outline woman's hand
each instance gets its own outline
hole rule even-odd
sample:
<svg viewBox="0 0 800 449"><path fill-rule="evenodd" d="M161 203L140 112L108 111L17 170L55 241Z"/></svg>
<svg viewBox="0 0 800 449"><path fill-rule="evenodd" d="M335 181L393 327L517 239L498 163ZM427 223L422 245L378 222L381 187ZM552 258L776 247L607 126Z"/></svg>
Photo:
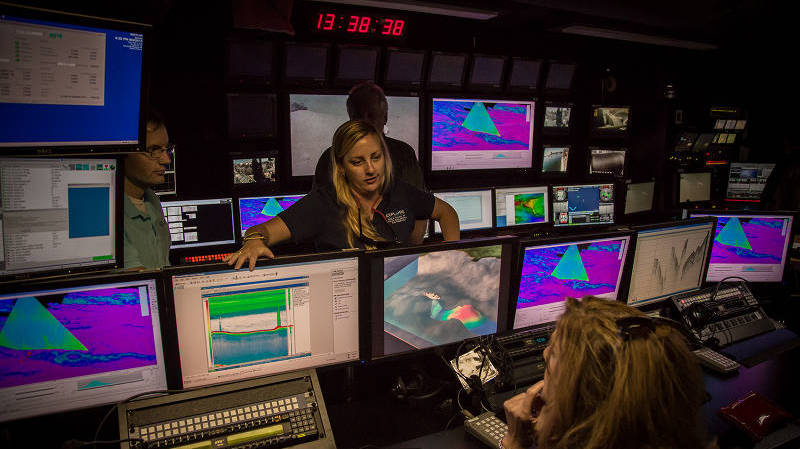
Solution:
<svg viewBox="0 0 800 449"><path fill-rule="evenodd" d="M249 270L253 271L258 258L262 256L273 258L275 257L271 250L265 245L262 239L255 238L245 241L241 249L229 255L224 261L238 270L243 266L245 262L248 262Z"/></svg>
<svg viewBox="0 0 800 449"><path fill-rule="evenodd" d="M502 441L503 447L507 449L526 449L531 447L535 441L534 426L535 422L535 418L532 412L532 406L537 395L539 395L543 387L543 382L539 381L528 389L526 392L515 396L504 402L504 406L508 430Z"/></svg>

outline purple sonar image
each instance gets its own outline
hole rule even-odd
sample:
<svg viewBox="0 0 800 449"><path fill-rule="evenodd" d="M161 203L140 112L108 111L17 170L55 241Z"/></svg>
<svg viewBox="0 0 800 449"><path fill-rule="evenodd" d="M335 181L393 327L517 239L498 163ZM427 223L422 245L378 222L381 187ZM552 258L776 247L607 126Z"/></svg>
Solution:
<svg viewBox="0 0 800 449"><path fill-rule="evenodd" d="M295 203L305 195L293 195L291 196L282 196L255 198L242 198L239 200L241 229L243 233L250 227L263 223L275 217L281 212Z"/></svg>
<svg viewBox="0 0 800 449"><path fill-rule="evenodd" d="M14 299L0 300L0 388L15 386L155 365L157 361L151 314L143 315L138 286L35 296L21 296ZM149 311L149 299L145 306Z"/></svg>
<svg viewBox="0 0 800 449"><path fill-rule="evenodd" d="M785 235L782 235L786 220L782 218L742 217L733 217L719 216L717 223L710 264L781 264L783 252L787 244Z"/></svg>
<svg viewBox="0 0 800 449"><path fill-rule="evenodd" d="M534 247L525 250L517 309L521 309L564 301L566 297L580 298L584 296L612 293L616 291L620 272L624 258L619 256L625 240L613 239L598 242L566 245L540 248Z"/></svg>
<svg viewBox="0 0 800 449"><path fill-rule="evenodd" d="M454 101L434 100L432 116L432 151L529 151L532 121L530 119L530 105L515 103L494 103L486 101Z"/></svg>

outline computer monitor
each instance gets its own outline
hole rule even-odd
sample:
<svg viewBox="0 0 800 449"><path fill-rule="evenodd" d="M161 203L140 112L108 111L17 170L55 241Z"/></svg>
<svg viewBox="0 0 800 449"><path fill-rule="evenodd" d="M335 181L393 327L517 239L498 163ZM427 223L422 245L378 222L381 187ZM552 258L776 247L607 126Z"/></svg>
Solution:
<svg viewBox="0 0 800 449"><path fill-rule="evenodd" d="M565 186L552 186L552 195L553 222L554 226L597 225L614 223L614 207L615 199L613 183L575 185Z"/></svg>
<svg viewBox="0 0 800 449"><path fill-rule="evenodd" d="M122 190L117 158L71 158L46 159L36 158L0 158L1 233L3 246L0 261L0 277L52 271L78 271L107 268L114 268L121 259L122 236L117 234L122 228Z"/></svg>
<svg viewBox="0 0 800 449"><path fill-rule="evenodd" d="M714 220L705 218L647 226L635 227L636 237L627 302L631 306L639 306L664 300L674 295L700 288L703 284L708 266Z"/></svg>
<svg viewBox="0 0 800 449"><path fill-rule="evenodd" d="M592 132L596 134L623 134L627 132L628 128L630 112L630 107L615 107L593 106L591 121Z"/></svg>
<svg viewBox="0 0 800 449"><path fill-rule="evenodd" d="M550 90L568 90L571 88L575 70L575 64L567 63L561 63L551 62L549 65L549 69L545 85L545 89Z"/></svg>
<svg viewBox="0 0 800 449"><path fill-rule="evenodd" d="M531 167L534 136L534 101L448 98L432 98L432 122L431 135L432 141L431 170L436 171L495 169L522 169Z"/></svg>
<svg viewBox="0 0 800 449"><path fill-rule="evenodd" d="M712 143L714 137L714 133L701 133L698 137L693 146L694 152L701 152L707 150Z"/></svg>
<svg viewBox="0 0 800 449"><path fill-rule="evenodd" d="M679 152L682 151L689 151L693 149L693 146L698 137L698 133L694 132L682 132L679 136L677 142L675 146L675 151Z"/></svg>
<svg viewBox="0 0 800 449"><path fill-rule="evenodd" d="M6 47L4 53L4 79L0 94L0 131L0 154L34 153L38 154L127 152L143 150L146 124L144 101L147 96L146 88L147 61L150 48L150 26L35 9L4 4L0 6L0 35Z"/></svg>
<svg viewBox="0 0 800 449"><path fill-rule="evenodd" d="M368 358L373 359L439 346L506 330L508 317L508 302L513 254L516 238L490 238L438 244L419 247L366 252L364 259L368 273L369 296L372 300L369 305L368 333L370 353Z"/></svg>
<svg viewBox="0 0 800 449"><path fill-rule="evenodd" d="M550 130L569 130L570 118L572 106L570 105L546 105L545 107L544 128Z"/></svg>
<svg viewBox="0 0 800 449"><path fill-rule="evenodd" d="M711 172L702 172L698 173L679 173L679 203L699 202L710 201L711 183Z"/></svg>
<svg viewBox="0 0 800 449"><path fill-rule="evenodd" d="M227 44L227 64L226 77L237 84L267 85L271 83L272 79L273 55L273 43L269 41L250 39L228 39Z"/></svg>
<svg viewBox="0 0 800 449"><path fill-rule="evenodd" d="M541 224L549 222L548 191L548 186L533 186L529 187L520 187L498 188L494 189L495 203L495 226L498 228L534 224Z"/></svg>
<svg viewBox="0 0 800 449"><path fill-rule="evenodd" d="M286 50L285 81L290 84L304 84L320 86L325 84L327 78L328 58L329 45L322 44L286 43Z"/></svg>
<svg viewBox="0 0 800 449"><path fill-rule="evenodd" d="M176 156L176 147L173 146L168 152L170 163L164 166L165 169L164 174L164 182L160 184L150 187L157 196L175 195L177 192L177 182L176 169L177 165Z"/></svg>
<svg viewBox="0 0 800 449"><path fill-rule="evenodd" d="M243 236L248 228L268 221L293 204L300 200L306 194L286 194L284 195L255 197L239 198L239 211L241 234Z"/></svg>
<svg viewBox="0 0 800 449"><path fill-rule="evenodd" d="M492 220L493 216L492 207L492 189L483 189L481 190L459 190L431 192L438 198L446 202L454 208L458 215L460 227L461 231L484 229L488 229L492 228ZM442 233L441 228L438 222L434 222L434 229L436 233Z"/></svg>
<svg viewBox="0 0 800 449"><path fill-rule="evenodd" d="M425 55L425 51L420 51L393 49L387 49L387 60L386 74L384 80L385 86L410 87L419 88L422 83Z"/></svg>
<svg viewBox="0 0 800 449"><path fill-rule="evenodd" d="M272 152L268 153L254 154L249 155L245 154L237 154L231 156L232 170L232 179L234 186L276 185L277 181L277 152Z"/></svg>
<svg viewBox="0 0 800 449"><path fill-rule="evenodd" d="M511 61L511 66L507 90L514 92L536 92L538 85L542 62L539 60L534 60L525 58L515 57Z"/></svg>
<svg viewBox="0 0 800 449"><path fill-rule="evenodd" d="M630 183L626 185L625 214L632 214L642 212L650 212L653 208L654 192L655 182L644 182L640 183Z"/></svg>
<svg viewBox="0 0 800 449"><path fill-rule="evenodd" d="M760 164L752 163L741 163L735 162L730 164L729 176L726 196L728 200L739 201L748 201L755 202L760 201L762 193L767 181L775 166L773 163Z"/></svg>
<svg viewBox="0 0 800 449"><path fill-rule="evenodd" d="M543 146L543 153L542 174L549 174L558 173L563 174L568 172L569 145L563 146Z"/></svg>
<svg viewBox="0 0 800 449"><path fill-rule="evenodd" d="M170 249L211 246L236 243L232 198L220 198L161 202L162 210L169 229L171 241Z"/></svg>
<svg viewBox="0 0 800 449"><path fill-rule="evenodd" d="M521 242L521 267L513 328L518 329L555 322L564 311L567 297L581 298L590 295L612 300L616 299L619 291L624 267L631 237L629 233L608 233L584 236L571 236L567 238Z"/></svg>
<svg viewBox="0 0 800 449"><path fill-rule="evenodd" d="M271 138L275 132L276 110L276 98L274 94L236 93L228 93L227 98L228 135L230 139Z"/></svg>
<svg viewBox="0 0 800 449"><path fill-rule="evenodd" d="M468 86L474 89L493 90L498 90L502 88L503 74L505 63L507 58L503 56L481 55L473 55L469 79Z"/></svg>
<svg viewBox="0 0 800 449"><path fill-rule="evenodd" d="M254 271L235 271L226 264L177 270L169 273L174 309L181 381L184 388L196 387L241 380L305 368L311 368L359 359L359 267L357 254L331 253L260 261Z"/></svg>
<svg viewBox="0 0 800 449"><path fill-rule="evenodd" d="M356 46L338 46L338 62L334 80L339 85L351 86L356 83L364 81L374 81L376 78L376 74L378 58L378 47Z"/></svg>
<svg viewBox="0 0 800 449"><path fill-rule="evenodd" d="M462 87L466 62L466 54L459 54L445 53L436 51L431 53L430 65L429 69L427 87L430 89L458 89Z"/></svg>
<svg viewBox="0 0 800 449"><path fill-rule="evenodd" d="M158 280L152 274L144 275L116 274L109 276L45 283L28 283L6 288L0 296L0 371L0 422L113 403L143 392L164 390L168 387L162 345L159 303L163 303Z"/></svg>
<svg viewBox="0 0 800 449"><path fill-rule="evenodd" d="M760 282L773 283L782 281L792 239L792 229L794 214L790 212L701 211L690 213L691 217L713 216L717 217L717 222L708 272L706 280L710 282L716 282L730 276L738 276L750 282Z"/></svg>
<svg viewBox="0 0 800 449"><path fill-rule="evenodd" d="M301 94L289 94L290 146L292 176L314 176L317 161L326 148L330 147L333 135L338 127L349 119L346 106L347 95ZM386 127L386 136L400 140L410 145L418 156L419 138L419 97L387 96L388 110L388 119Z"/></svg>
<svg viewBox="0 0 800 449"><path fill-rule="evenodd" d="M589 150L590 154L589 161L589 175L602 175L618 177L624 177L625 165L627 150L623 149L610 149L606 148L590 147Z"/></svg>

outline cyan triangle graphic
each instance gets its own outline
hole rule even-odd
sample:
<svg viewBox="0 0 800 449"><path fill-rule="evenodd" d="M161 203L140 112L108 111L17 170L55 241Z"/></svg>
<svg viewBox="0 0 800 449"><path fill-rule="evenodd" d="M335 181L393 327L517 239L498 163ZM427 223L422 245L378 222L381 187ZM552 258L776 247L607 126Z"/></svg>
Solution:
<svg viewBox="0 0 800 449"><path fill-rule="evenodd" d="M88 351L89 350L34 297L24 297L17 300L3 328L0 332L0 346L18 350L43 350L48 349Z"/></svg>
<svg viewBox="0 0 800 449"><path fill-rule="evenodd" d="M439 301L431 301L432 305L431 306L431 319L433 319L437 317L440 313L442 311L442 307L439 303Z"/></svg>
<svg viewBox="0 0 800 449"><path fill-rule="evenodd" d="M556 267L551 274L554 277L563 280L578 280L589 281L588 276L581 258L577 245L570 245L564 254Z"/></svg>
<svg viewBox="0 0 800 449"><path fill-rule="evenodd" d="M500 135L496 127L482 102L475 102L463 123L462 126L472 131L485 133L500 136Z"/></svg>
<svg viewBox="0 0 800 449"><path fill-rule="evenodd" d="M270 216L276 216L284 210L275 198L269 198L262 210L261 213Z"/></svg>
<svg viewBox="0 0 800 449"><path fill-rule="evenodd" d="M751 250L753 250L745 234L739 219L736 217L731 217L725 225L715 240L725 245Z"/></svg>

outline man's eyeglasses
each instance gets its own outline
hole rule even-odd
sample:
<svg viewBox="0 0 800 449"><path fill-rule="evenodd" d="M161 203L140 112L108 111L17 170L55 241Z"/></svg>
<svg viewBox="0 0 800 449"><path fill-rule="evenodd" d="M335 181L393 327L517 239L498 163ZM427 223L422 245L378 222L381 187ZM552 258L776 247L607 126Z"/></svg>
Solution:
<svg viewBox="0 0 800 449"><path fill-rule="evenodd" d="M379 249L403 245L396 233L386 219L386 217L379 210L374 210L374 213L382 217L386 225L393 235L393 240L374 240L363 235L363 229L361 217L361 209L359 206L359 240L366 245L372 246Z"/></svg>
<svg viewBox="0 0 800 449"><path fill-rule="evenodd" d="M166 153L171 159L176 148L176 144L169 144L166 146L154 147L150 147L146 148L143 154L155 160L160 160Z"/></svg>

